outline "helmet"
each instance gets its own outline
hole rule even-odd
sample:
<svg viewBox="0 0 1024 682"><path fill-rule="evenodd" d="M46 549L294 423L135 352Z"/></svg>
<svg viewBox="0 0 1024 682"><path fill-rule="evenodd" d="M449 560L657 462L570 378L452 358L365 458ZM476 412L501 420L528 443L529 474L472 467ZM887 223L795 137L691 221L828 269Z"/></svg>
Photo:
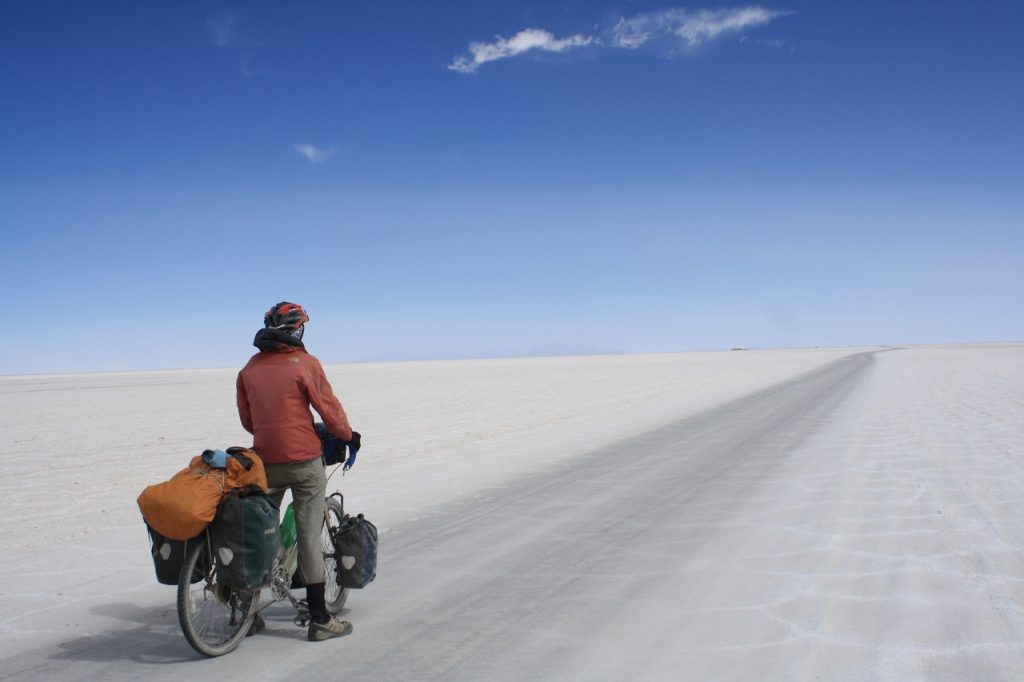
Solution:
<svg viewBox="0 0 1024 682"><path fill-rule="evenodd" d="M300 329L309 319L308 315L301 305L285 301L277 304L267 311L264 317L264 325L268 328L279 329L290 332Z"/></svg>

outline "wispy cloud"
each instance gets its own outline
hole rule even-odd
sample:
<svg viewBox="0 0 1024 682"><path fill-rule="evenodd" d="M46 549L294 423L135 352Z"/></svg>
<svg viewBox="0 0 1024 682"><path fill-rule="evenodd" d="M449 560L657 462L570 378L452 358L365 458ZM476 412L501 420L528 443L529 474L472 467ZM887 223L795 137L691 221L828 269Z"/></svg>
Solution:
<svg viewBox="0 0 1024 682"><path fill-rule="evenodd" d="M230 13L224 13L206 20L205 29L212 44L226 53L233 55L239 60L239 70L245 78L252 79L276 72L261 56L267 44L266 39L242 18Z"/></svg>
<svg viewBox="0 0 1024 682"><path fill-rule="evenodd" d="M235 46L238 41L237 24L234 16L229 13L224 14L211 18L207 20L207 29L214 45L224 48Z"/></svg>
<svg viewBox="0 0 1024 682"><path fill-rule="evenodd" d="M469 46L469 54L457 55L448 68L457 72L467 74L475 73L482 64L511 57L531 51L553 52L558 53L591 44L594 38L577 34L569 37L559 39L546 30L532 28L521 31L511 38L498 37L494 43L471 42Z"/></svg>
<svg viewBox="0 0 1024 682"><path fill-rule="evenodd" d="M787 42L780 39L774 39L754 38L744 35L739 40L740 44L749 44L778 49L782 49L787 46ZM789 47L791 51L796 49L793 47Z"/></svg>
<svg viewBox="0 0 1024 682"><path fill-rule="evenodd" d="M748 29L763 25L793 12L774 10L753 6L748 7L694 10L675 8L642 13L629 18L622 18L611 31L610 46L634 50L652 42L669 40L687 51L695 51L705 44L725 35L738 33Z"/></svg>
<svg viewBox="0 0 1024 682"><path fill-rule="evenodd" d="M759 6L694 10L682 8L673 8L641 13L628 18L620 18L616 24L598 36L576 34L566 38L556 38L551 32L537 28L525 29L509 39L498 36L494 43L471 42L467 53L456 56L448 68L462 74L474 74L485 63L516 56L530 51L563 52L585 46L625 49L637 49L643 47L661 47L668 54L695 53L704 45L726 35L734 34L763 25L794 12L767 9Z"/></svg>
<svg viewBox="0 0 1024 682"><path fill-rule="evenodd" d="M311 144L302 143L293 145L293 149L304 157L313 164L322 164L334 156L335 149L319 149Z"/></svg>

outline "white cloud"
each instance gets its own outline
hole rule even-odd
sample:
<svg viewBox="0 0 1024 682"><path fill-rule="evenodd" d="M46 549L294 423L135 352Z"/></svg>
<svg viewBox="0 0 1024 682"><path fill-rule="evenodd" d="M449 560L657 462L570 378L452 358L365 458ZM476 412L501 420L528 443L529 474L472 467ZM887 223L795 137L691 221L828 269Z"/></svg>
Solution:
<svg viewBox="0 0 1024 682"><path fill-rule="evenodd" d="M691 52L723 35L742 31L746 29L766 24L777 18L793 13L754 6L734 8L693 10L678 8L642 13L628 19L622 18L612 30L610 41L611 46L628 49L635 49L656 40L670 40Z"/></svg>
<svg viewBox="0 0 1024 682"><path fill-rule="evenodd" d="M673 8L637 14L629 18L623 18L601 38L577 34L561 40L548 31L536 28L525 29L509 39L498 36L494 43L471 42L468 48L468 54L457 55L447 68L463 74L474 74L484 63L512 57L531 51L561 52L588 45L611 48L636 49L651 44L668 48L669 53L694 52L705 44L723 36L766 24L793 12L767 9L756 5L732 8L691 10L683 8Z"/></svg>
<svg viewBox="0 0 1024 682"><path fill-rule="evenodd" d="M510 39L500 37L493 43L472 42L468 47L470 54L457 56L448 68L457 72L467 74L475 73L480 66L485 63L518 55L533 50L552 52L561 52L588 45L595 39L578 34L560 40L547 30L532 28L521 31Z"/></svg>
<svg viewBox="0 0 1024 682"><path fill-rule="evenodd" d="M294 144L292 148L312 163L317 164L323 163L330 159L336 152L332 149L317 149L313 144Z"/></svg>

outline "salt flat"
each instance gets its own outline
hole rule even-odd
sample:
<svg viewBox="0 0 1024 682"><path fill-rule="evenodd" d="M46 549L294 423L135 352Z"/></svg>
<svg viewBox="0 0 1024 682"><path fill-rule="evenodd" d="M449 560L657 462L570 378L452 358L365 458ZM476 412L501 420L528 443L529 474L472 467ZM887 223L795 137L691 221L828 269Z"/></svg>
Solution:
<svg viewBox="0 0 1024 682"><path fill-rule="evenodd" d="M355 470L337 483L352 511L363 511L383 529L380 579L350 599L348 613L357 631L344 641L304 643L282 609L269 611L270 629L226 658L198 663L176 628L172 588L155 585L135 498L146 484L166 478L202 448L246 442L233 410L233 370L0 378L1 490L8 503L0 560L0 677L39 679L124 679L192 674L237 676L242 671L282 680L311 665L341 670L345 679L784 679L1019 679L1024 676L1023 560L1024 534L1024 346L1007 344L896 349L838 349L337 366L328 371L367 445Z"/></svg>

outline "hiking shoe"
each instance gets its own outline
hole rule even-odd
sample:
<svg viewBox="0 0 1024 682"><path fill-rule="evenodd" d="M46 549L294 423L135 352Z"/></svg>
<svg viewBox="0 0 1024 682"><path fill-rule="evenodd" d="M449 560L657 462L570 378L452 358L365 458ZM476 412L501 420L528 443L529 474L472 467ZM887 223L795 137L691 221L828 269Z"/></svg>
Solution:
<svg viewBox="0 0 1024 682"><path fill-rule="evenodd" d="M266 624L263 618L257 613L252 623L251 624L246 636L252 636L257 633L265 629Z"/></svg>
<svg viewBox="0 0 1024 682"><path fill-rule="evenodd" d="M310 622L308 632L308 639L311 641L321 641L350 634L353 630L353 626L350 622L337 619L332 617L328 622L322 623Z"/></svg>

